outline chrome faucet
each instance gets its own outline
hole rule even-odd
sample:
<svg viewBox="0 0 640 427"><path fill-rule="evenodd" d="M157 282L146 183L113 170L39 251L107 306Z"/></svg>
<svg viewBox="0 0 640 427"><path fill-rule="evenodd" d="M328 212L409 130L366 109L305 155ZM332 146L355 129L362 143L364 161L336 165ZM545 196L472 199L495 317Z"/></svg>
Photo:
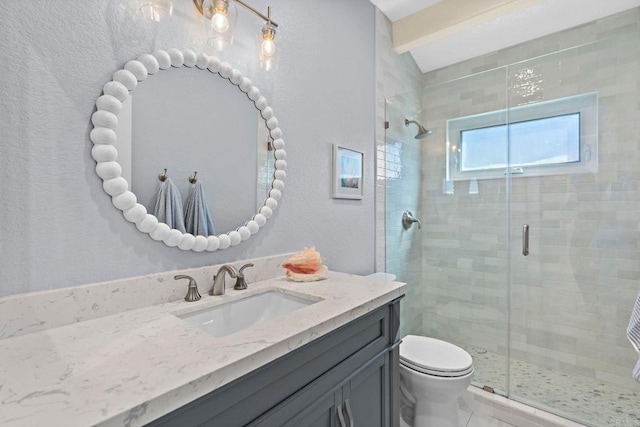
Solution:
<svg viewBox="0 0 640 427"><path fill-rule="evenodd" d="M236 283L234 287L235 290L243 290L248 288L243 272L243 270L249 267L253 267L255 265L252 263L247 263L239 269L236 278Z"/></svg>
<svg viewBox="0 0 640 427"><path fill-rule="evenodd" d="M229 264L225 264L219 268L218 273L214 277L214 282L212 287L210 291L210 295L225 295L225 273L227 273L233 278L237 278L238 272L233 266Z"/></svg>

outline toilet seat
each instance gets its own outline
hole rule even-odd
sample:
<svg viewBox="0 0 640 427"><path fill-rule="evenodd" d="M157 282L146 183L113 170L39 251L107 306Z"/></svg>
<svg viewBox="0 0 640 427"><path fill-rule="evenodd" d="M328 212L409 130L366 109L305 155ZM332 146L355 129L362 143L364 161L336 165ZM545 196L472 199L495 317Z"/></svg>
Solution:
<svg viewBox="0 0 640 427"><path fill-rule="evenodd" d="M438 377L456 378L466 376L474 371L473 367L470 367L464 370L460 371L440 371L426 368L414 365L401 360L400 363L403 366L414 371L427 375Z"/></svg>
<svg viewBox="0 0 640 427"><path fill-rule="evenodd" d="M424 374L442 377L461 377L469 374L473 372L472 358L465 350L453 344L432 338L412 335L407 335L402 341L400 348L400 363L408 368Z"/></svg>

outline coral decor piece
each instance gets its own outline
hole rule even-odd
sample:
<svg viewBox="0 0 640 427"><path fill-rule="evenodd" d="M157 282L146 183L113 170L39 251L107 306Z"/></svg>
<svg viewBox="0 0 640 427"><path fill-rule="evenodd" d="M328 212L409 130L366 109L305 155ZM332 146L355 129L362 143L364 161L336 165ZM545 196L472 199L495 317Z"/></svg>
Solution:
<svg viewBox="0 0 640 427"><path fill-rule="evenodd" d="M328 270L327 267L322 264L322 258L319 253L315 250L315 247L307 248L305 247L303 251L297 253L284 263L281 265L286 271L286 276L291 280L301 282L316 281L326 279Z"/></svg>

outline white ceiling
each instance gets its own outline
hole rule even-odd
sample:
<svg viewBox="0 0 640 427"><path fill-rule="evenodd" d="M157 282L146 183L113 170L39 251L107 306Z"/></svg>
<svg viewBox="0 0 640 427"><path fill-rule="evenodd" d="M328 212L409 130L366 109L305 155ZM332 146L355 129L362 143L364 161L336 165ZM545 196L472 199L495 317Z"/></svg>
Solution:
<svg viewBox="0 0 640 427"><path fill-rule="evenodd" d="M544 0L530 1L516 0L509 11L502 14L487 10L484 18L475 16L467 21L453 25L446 31L439 30L436 34L429 34L429 30L423 25L421 38L415 37L410 44L403 44L410 47L409 51L423 73L472 58L579 25L632 8L640 6L640 0ZM429 11L442 13L443 2L449 2L454 6L443 19L449 22L456 23L456 13L461 13L460 5L467 1L471 7L476 0L371 0L394 24L394 33L413 18L426 16ZM394 40L394 46L399 53L403 53L406 49Z"/></svg>
<svg viewBox="0 0 640 427"><path fill-rule="evenodd" d="M412 14L413 14L440 1L441 0L371 0L374 4L378 6L383 13L393 22Z"/></svg>

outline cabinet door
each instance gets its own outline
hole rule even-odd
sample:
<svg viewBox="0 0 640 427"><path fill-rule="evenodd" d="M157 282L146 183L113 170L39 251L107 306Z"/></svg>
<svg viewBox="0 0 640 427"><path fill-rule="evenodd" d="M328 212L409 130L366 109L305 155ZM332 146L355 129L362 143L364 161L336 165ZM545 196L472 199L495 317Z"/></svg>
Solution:
<svg viewBox="0 0 640 427"><path fill-rule="evenodd" d="M389 382L388 362L388 353L384 353L374 359L360 370L343 388L343 409L347 427L392 427L389 409L389 403L390 399L388 387Z"/></svg>
<svg viewBox="0 0 640 427"><path fill-rule="evenodd" d="M341 401L340 391L337 391L336 393L318 401L315 405L309 408L298 415L285 424L283 427L338 427L337 418L337 408L336 403Z"/></svg>
<svg viewBox="0 0 640 427"><path fill-rule="evenodd" d="M246 427L340 427L338 422L337 413L337 408L342 402L342 389L338 388L333 392L310 403L301 396L297 396L280 406L277 410L270 413L251 423ZM284 418L288 414L296 414L291 417Z"/></svg>

